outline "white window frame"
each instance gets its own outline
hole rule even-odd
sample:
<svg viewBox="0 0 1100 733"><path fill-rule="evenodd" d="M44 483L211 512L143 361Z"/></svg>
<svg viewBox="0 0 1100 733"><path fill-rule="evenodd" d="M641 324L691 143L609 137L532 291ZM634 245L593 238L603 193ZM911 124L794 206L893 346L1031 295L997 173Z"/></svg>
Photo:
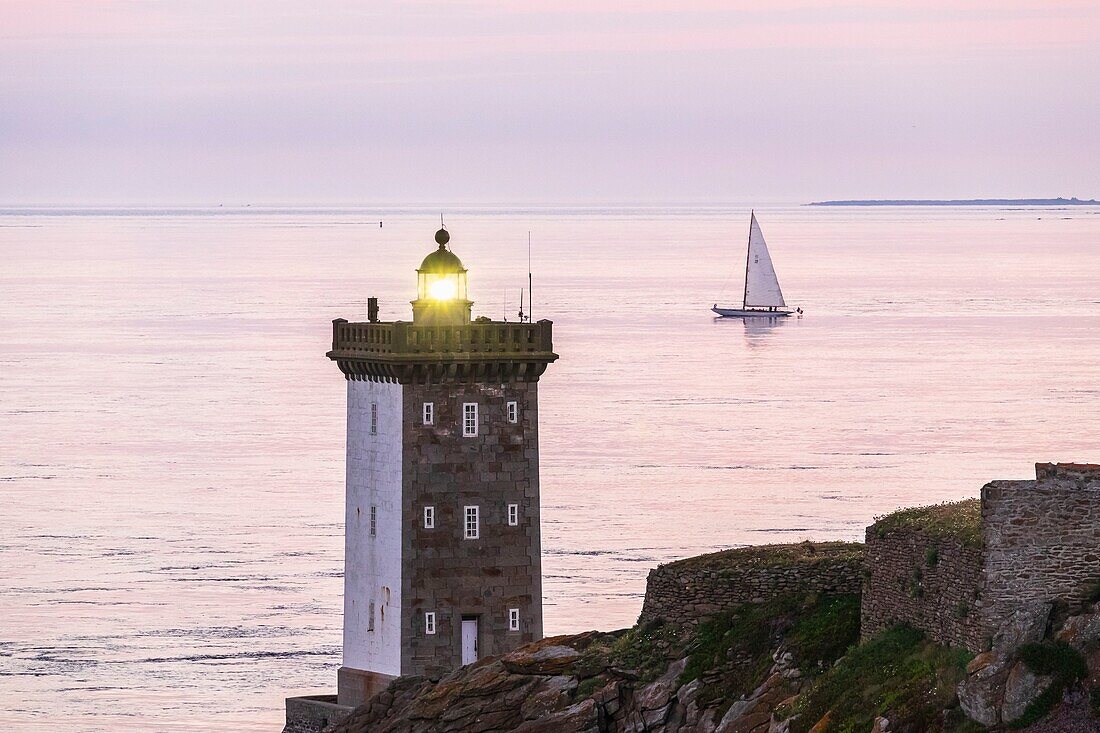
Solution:
<svg viewBox="0 0 1100 733"><path fill-rule="evenodd" d="M377 536L377 522L378 514L376 505L371 505L369 515L369 534L372 538Z"/></svg>
<svg viewBox="0 0 1100 733"><path fill-rule="evenodd" d="M518 418L519 414L518 409L518 401L509 401L507 404L507 418L508 422L513 424L518 423Z"/></svg>
<svg viewBox="0 0 1100 733"><path fill-rule="evenodd" d="M480 515L479 506L472 505L464 506L463 519L464 517L464 539L471 540L477 540L480 536Z"/></svg>
<svg viewBox="0 0 1100 733"><path fill-rule="evenodd" d="M435 529L435 506L425 506L423 509L423 527L426 529Z"/></svg>
<svg viewBox="0 0 1100 733"><path fill-rule="evenodd" d="M435 612L425 612L424 616L425 634L430 635L436 635L436 616Z"/></svg>
<svg viewBox="0 0 1100 733"><path fill-rule="evenodd" d="M472 402L463 403L463 437L476 437L478 434L478 424L479 414L478 403Z"/></svg>
<svg viewBox="0 0 1100 733"><path fill-rule="evenodd" d="M518 526L519 522L519 509L518 504L507 504L507 524L510 526Z"/></svg>
<svg viewBox="0 0 1100 733"><path fill-rule="evenodd" d="M378 406L377 402L371 402L370 425L370 435L377 435L378 431Z"/></svg>
<svg viewBox="0 0 1100 733"><path fill-rule="evenodd" d="M509 631L520 631L519 608L511 608L508 610L509 622Z"/></svg>
<svg viewBox="0 0 1100 733"><path fill-rule="evenodd" d="M424 425L434 425L434 402L424 402L422 410L422 421Z"/></svg>

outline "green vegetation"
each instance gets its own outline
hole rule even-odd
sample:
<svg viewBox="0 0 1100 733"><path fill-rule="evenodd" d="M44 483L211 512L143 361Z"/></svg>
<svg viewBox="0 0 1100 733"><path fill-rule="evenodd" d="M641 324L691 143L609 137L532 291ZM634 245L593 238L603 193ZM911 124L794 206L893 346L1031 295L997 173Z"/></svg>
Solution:
<svg viewBox="0 0 1100 733"><path fill-rule="evenodd" d="M608 682L607 678L602 675L598 675L580 681L574 696L575 701L580 701L588 698L598 690L605 686Z"/></svg>
<svg viewBox="0 0 1100 733"><path fill-rule="evenodd" d="M817 562L827 560L860 559L863 555L863 543L825 542L817 543L803 542L795 544L754 546L733 549L680 560L669 565L689 569L712 569L716 571L737 571L756 568L771 568Z"/></svg>
<svg viewBox="0 0 1100 733"><path fill-rule="evenodd" d="M642 683L650 682L664 673L670 660L681 656L687 632L679 627L659 621L653 621L607 637L603 641L594 643L584 651L583 655L573 666L574 673L583 680L594 677L609 668L629 671L637 676Z"/></svg>
<svg viewBox="0 0 1100 733"><path fill-rule="evenodd" d="M681 684L700 678L705 680L699 697L703 704L724 699L730 702L750 693L765 680L773 662L772 653L780 647L792 654L796 666L807 676L818 674L828 667L859 639L859 599L858 595L822 596L810 593L784 596L762 604L747 604L701 624L689 649L689 660L681 679Z"/></svg>
<svg viewBox="0 0 1100 733"><path fill-rule="evenodd" d="M977 498L963 501L901 510L877 519L870 529L880 538L895 531L918 530L930 538L955 540L968 547L981 547L981 504ZM935 550L935 561L927 564L932 565L938 562L938 550Z"/></svg>
<svg viewBox="0 0 1100 733"><path fill-rule="evenodd" d="M1089 673L1087 664L1083 657L1066 642L1048 640L1038 643L1026 644L1019 649L1019 658L1035 674L1053 676L1053 682L1042 694L1031 703L1020 718L1010 722L1010 728L1024 728L1046 717L1061 700L1065 689L1087 677Z"/></svg>
<svg viewBox="0 0 1100 733"><path fill-rule="evenodd" d="M928 567L934 567L939 563L939 557L938 548L934 547L928 547L925 552L925 562Z"/></svg>
<svg viewBox="0 0 1100 733"><path fill-rule="evenodd" d="M955 687L964 678L971 655L964 651L945 648L927 641L921 632L905 627L897 627L886 631L852 649L840 662L820 675L785 714L797 716L791 724L791 733L805 733L830 712L830 719L825 731L829 733L862 733L871 729L876 716L884 716L891 721L890 730L903 731L939 730L944 711L956 708ZM952 731L974 731L959 714L949 714L949 718L958 721Z"/></svg>

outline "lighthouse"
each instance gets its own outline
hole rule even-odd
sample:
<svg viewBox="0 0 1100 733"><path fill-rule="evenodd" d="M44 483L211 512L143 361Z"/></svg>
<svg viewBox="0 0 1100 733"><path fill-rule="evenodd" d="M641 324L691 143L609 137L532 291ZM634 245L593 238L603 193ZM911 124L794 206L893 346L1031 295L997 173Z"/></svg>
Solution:
<svg viewBox="0 0 1100 733"><path fill-rule="evenodd" d="M449 246L450 234L442 228L435 234L435 247L420 263L411 321L379 322L373 298L366 323L335 319L329 357L337 364L347 383L345 550L342 665L338 673L338 705L360 705L400 675L438 676L454 668L543 637L541 575L538 424L538 379L554 359L551 321L511 323L471 317L467 269Z"/></svg>

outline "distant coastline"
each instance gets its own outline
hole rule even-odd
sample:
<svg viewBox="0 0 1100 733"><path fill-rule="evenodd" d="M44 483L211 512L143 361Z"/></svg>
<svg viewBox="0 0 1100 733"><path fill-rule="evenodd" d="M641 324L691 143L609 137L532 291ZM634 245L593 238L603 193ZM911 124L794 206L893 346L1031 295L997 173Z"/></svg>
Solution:
<svg viewBox="0 0 1100 733"><path fill-rule="evenodd" d="M1065 198L1010 199L969 199L947 200L840 200L813 202L804 205L808 206L1076 206L1081 205L1100 206L1100 202L1094 199L1084 200L1075 197Z"/></svg>

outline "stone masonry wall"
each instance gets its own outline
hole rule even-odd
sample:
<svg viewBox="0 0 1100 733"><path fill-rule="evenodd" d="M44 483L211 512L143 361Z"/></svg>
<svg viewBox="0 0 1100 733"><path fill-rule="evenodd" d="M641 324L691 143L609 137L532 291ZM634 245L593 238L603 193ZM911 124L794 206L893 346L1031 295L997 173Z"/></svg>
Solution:
<svg viewBox="0 0 1100 733"><path fill-rule="evenodd" d="M885 531L876 524L868 527L866 534L866 578L861 605L861 637L866 638L893 625L904 623L921 630L938 643L978 651L984 647L986 633L979 608L982 570L982 552L979 546L966 544L956 539L934 536L917 529L897 529Z"/></svg>
<svg viewBox="0 0 1100 733"><path fill-rule="evenodd" d="M658 566L649 573L644 603L638 623L659 619L680 624L694 624L703 618L751 602L760 603L787 593L811 591L827 594L859 594L861 586L863 550L861 545L853 543L803 543L796 545L776 545L735 549Z"/></svg>
<svg viewBox="0 0 1100 733"><path fill-rule="evenodd" d="M1071 603L1084 601L1100 580L1100 465L1060 464L1036 464L1036 481L994 481L982 488L982 536L986 551L985 614L988 626L994 630L1022 603L1033 601L1066 601Z"/></svg>
<svg viewBox="0 0 1100 733"><path fill-rule="evenodd" d="M406 385L404 411L404 494L402 552L404 559L402 626L402 674L441 675L461 665L461 624L463 617L477 617L479 657L497 655L543 637L541 573L537 382L444 384ZM464 506L480 507L480 538L463 539ZM462 437L463 404L467 402L479 404L477 437ZM435 528L424 528L423 507L435 507ZM436 613L436 634L426 634L424 613ZM507 402L518 402L518 423L507 422ZM434 403L434 423L423 424L423 403ZM508 613L511 608L519 609L519 631L510 631ZM518 525L508 525L507 504L518 504Z"/></svg>

